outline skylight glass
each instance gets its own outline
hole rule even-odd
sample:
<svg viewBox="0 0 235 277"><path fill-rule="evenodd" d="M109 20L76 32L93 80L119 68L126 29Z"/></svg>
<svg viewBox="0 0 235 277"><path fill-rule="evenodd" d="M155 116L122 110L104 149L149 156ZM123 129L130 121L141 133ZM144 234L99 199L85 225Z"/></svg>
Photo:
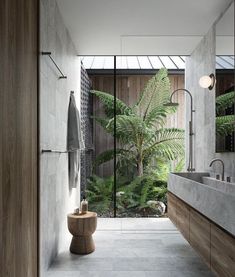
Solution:
<svg viewBox="0 0 235 277"><path fill-rule="evenodd" d="M159 69L163 67L164 67L158 56L149 56L149 59L153 68L155 69Z"/></svg>
<svg viewBox="0 0 235 277"><path fill-rule="evenodd" d="M233 69L234 67L234 56L233 58L230 56L220 56L220 58L227 62L230 66L232 66Z"/></svg>
<svg viewBox="0 0 235 277"><path fill-rule="evenodd" d="M216 59L217 63L223 67L223 68L232 69L233 69L233 65L228 62L221 56L217 56Z"/></svg>
<svg viewBox="0 0 235 277"><path fill-rule="evenodd" d="M176 64L179 69L185 69L185 61L179 56L170 56L171 60Z"/></svg>
<svg viewBox="0 0 235 277"><path fill-rule="evenodd" d="M129 56L128 55L127 60L128 69L140 69L140 66L136 56Z"/></svg>
<svg viewBox="0 0 235 277"><path fill-rule="evenodd" d="M127 66L127 57L125 56L117 56L116 59L116 65L117 69L125 69L129 68Z"/></svg>
<svg viewBox="0 0 235 277"><path fill-rule="evenodd" d="M114 57L112 56L106 56L104 62L104 69L114 69Z"/></svg>
<svg viewBox="0 0 235 277"><path fill-rule="evenodd" d="M90 56L84 56L86 57L81 57L81 58L83 65L86 69L90 69L95 58L96 57Z"/></svg>
<svg viewBox="0 0 235 277"><path fill-rule="evenodd" d="M165 68L170 69L177 69L177 68L170 58L168 57L170 56L161 56L160 58L165 67Z"/></svg>
<svg viewBox="0 0 235 277"><path fill-rule="evenodd" d="M126 69L124 70L130 69L137 70L135 69L144 70L155 70L164 67L170 70L181 70L185 69L185 64L186 56L116 56L116 63L117 69ZM81 60L83 64L86 69L114 69L114 56L81 56ZM216 56L216 69L234 69L234 56L228 55L222 55L220 56Z"/></svg>
<svg viewBox="0 0 235 277"><path fill-rule="evenodd" d="M93 63L91 67L91 69L102 69L104 68L105 60L106 57L102 56L97 56L96 58L95 56Z"/></svg>
<svg viewBox="0 0 235 277"><path fill-rule="evenodd" d="M138 59L140 66L141 69L152 69L152 67L148 58L148 56L138 56Z"/></svg>
<svg viewBox="0 0 235 277"><path fill-rule="evenodd" d="M216 69L223 69L223 67L219 64L216 62Z"/></svg>

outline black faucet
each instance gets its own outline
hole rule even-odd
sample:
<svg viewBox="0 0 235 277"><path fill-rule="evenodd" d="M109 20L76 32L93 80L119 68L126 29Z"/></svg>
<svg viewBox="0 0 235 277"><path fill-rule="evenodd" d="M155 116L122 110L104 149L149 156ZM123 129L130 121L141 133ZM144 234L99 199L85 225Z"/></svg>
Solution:
<svg viewBox="0 0 235 277"><path fill-rule="evenodd" d="M221 159L217 158L215 159L214 159L211 161L209 166L211 167L214 162L216 161L220 161L222 165L222 181L224 181L224 163Z"/></svg>

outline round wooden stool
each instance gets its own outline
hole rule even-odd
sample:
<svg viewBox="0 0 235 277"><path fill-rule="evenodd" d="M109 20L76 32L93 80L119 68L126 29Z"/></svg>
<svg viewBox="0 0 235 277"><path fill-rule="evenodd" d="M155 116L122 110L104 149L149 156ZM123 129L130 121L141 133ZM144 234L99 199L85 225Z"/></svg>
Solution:
<svg viewBox="0 0 235 277"><path fill-rule="evenodd" d="M79 254L88 254L94 251L95 249L95 245L93 240L92 235L95 231L97 226L97 214L93 212L88 212L85 214L78 214L80 215L72 214L68 214L67 218L68 222L68 228L70 232L73 236L70 246L70 250L72 253Z"/></svg>

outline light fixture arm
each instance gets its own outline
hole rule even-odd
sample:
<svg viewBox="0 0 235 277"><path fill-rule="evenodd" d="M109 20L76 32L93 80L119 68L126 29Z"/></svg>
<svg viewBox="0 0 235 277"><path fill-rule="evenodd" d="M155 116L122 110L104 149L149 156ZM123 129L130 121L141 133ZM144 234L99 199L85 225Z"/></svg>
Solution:
<svg viewBox="0 0 235 277"><path fill-rule="evenodd" d="M195 171L195 168L193 168L193 134L194 136L193 129L193 112L195 112L195 110L193 108L193 98L191 93L186 89L185 89L179 88L181 89L177 89L172 92L170 97L170 101L172 104L172 98L175 93L179 91L183 91L187 93L190 97L190 113L189 130L189 162L188 166L187 171L191 172Z"/></svg>

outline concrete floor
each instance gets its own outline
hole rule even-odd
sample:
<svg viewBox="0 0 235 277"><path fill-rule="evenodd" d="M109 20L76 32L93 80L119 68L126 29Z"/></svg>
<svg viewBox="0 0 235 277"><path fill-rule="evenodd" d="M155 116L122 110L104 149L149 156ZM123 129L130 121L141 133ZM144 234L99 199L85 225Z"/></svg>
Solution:
<svg viewBox="0 0 235 277"><path fill-rule="evenodd" d="M187 277L193 277L214 276L208 269L201 259L177 230L170 220L166 218L159 219L141 218L127 218L107 219L99 218L97 231L94 235L96 247L96 251L88 255L83 256L70 254L68 250L60 254L52 265L48 272L48 277L130 277Z"/></svg>

